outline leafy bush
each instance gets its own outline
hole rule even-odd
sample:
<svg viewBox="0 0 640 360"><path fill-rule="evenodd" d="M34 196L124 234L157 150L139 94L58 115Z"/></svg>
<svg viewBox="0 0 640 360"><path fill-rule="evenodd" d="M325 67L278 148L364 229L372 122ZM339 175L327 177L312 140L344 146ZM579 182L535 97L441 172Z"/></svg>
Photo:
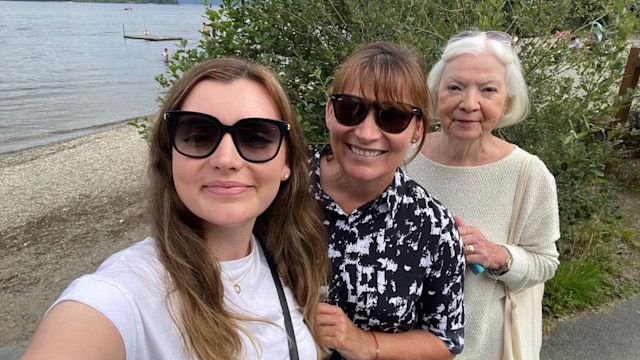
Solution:
<svg viewBox="0 0 640 360"><path fill-rule="evenodd" d="M159 83L167 88L187 69L200 59L233 55L267 64L276 70L284 80L308 139L313 143L327 142L324 118L327 85L336 66L355 48L370 41L387 40L410 44L423 54L426 67L434 63L449 36L466 29L501 30L519 36L517 47L530 88L533 110L528 120L515 127L499 131L500 135L542 158L556 178L561 212L562 239L558 243L563 265L558 273L584 274L588 276L558 276L557 282L551 281L547 288L548 299L566 298L566 292L581 293L578 289L606 282L607 272L593 271L594 264L581 261L601 249L597 244L617 241L618 235L600 227L615 221L615 200L607 190L605 175L606 166L619 161L624 128L621 124L614 126L614 117L621 101L637 95L631 92L624 99L616 96L626 61L628 36L637 24L637 16L630 11L633 0L615 0L604 2L591 0L527 1L434 0L430 1L402 0L371 1L349 0L223 0L219 9L207 8L206 15L215 35L209 39L203 38L195 48L188 49L185 42L171 60L168 72L157 77ZM585 43L593 20L603 23L607 32L606 40L594 46L576 51L567 51L568 39L556 39L551 36L556 29L569 29ZM546 301L546 308L553 316L564 312ZM135 123L144 132L146 119ZM571 304L586 297L572 295ZM583 229L590 229L591 234L584 236ZM592 299L585 299L586 306L593 303Z"/></svg>

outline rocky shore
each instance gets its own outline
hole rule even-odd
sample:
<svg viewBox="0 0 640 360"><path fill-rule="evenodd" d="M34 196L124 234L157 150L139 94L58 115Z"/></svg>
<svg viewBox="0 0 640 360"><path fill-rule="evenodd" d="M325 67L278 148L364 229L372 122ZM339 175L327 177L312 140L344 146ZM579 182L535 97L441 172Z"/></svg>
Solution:
<svg viewBox="0 0 640 360"><path fill-rule="evenodd" d="M0 359L9 358L28 342L47 308L74 278L94 270L107 256L143 238L148 234L144 214L144 188L146 179L147 145L132 126L124 126L115 129L18 153L0 158L0 328Z"/></svg>

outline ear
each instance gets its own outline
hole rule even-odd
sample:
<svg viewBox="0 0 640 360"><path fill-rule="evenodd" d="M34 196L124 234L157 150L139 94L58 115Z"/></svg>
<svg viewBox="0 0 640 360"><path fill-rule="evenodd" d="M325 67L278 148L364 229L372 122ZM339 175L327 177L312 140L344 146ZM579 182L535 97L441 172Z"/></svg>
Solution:
<svg viewBox="0 0 640 360"><path fill-rule="evenodd" d="M287 165L285 165L282 170L281 181L286 181L290 177L291 171L290 167Z"/></svg>
<svg viewBox="0 0 640 360"><path fill-rule="evenodd" d="M333 113L333 107L332 103L330 99L328 99L326 104L325 107L325 127L326 125L328 129L329 127L329 118L334 116Z"/></svg>
<svg viewBox="0 0 640 360"><path fill-rule="evenodd" d="M511 101L511 97L509 96L507 96L506 99L503 109L503 115L502 113L503 117L507 112L509 108Z"/></svg>
<svg viewBox="0 0 640 360"><path fill-rule="evenodd" d="M425 120L422 116L420 121L416 121L416 125L411 141L411 143L418 143L424 134Z"/></svg>

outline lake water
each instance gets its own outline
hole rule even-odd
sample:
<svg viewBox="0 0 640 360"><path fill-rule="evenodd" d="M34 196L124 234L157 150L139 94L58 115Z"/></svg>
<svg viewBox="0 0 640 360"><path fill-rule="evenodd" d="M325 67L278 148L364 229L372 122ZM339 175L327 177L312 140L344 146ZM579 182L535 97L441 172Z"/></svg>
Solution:
<svg viewBox="0 0 640 360"><path fill-rule="evenodd" d="M157 97L162 95L163 90L153 78L168 68L161 55L165 47L172 53L180 41L149 41L123 38L123 30L127 35L142 34L145 29L152 35L177 36L188 40L188 47L193 49L201 38L200 30L204 19L204 5L177 5L0 1L0 47L2 51L0 63L0 156L17 151L88 134L121 124L128 119L153 114L158 108Z"/></svg>

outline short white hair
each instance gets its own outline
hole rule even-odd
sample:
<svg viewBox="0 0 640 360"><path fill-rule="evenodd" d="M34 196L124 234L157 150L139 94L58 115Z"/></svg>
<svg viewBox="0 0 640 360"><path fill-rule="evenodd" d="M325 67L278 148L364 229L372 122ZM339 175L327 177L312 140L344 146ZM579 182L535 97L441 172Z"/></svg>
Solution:
<svg viewBox="0 0 640 360"><path fill-rule="evenodd" d="M488 39L485 32L478 32L473 36L465 37L448 42L439 61L432 67L427 80L433 103L434 118L437 110L438 89L445 67L447 63L464 54L478 54L486 51L496 56L505 65L508 102L505 112L497 124L496 128L508 127L524 120L530 112L530 103L527 86L523 75L520 61L517 55L513 44L506 44L496 40Z"/></svg>

